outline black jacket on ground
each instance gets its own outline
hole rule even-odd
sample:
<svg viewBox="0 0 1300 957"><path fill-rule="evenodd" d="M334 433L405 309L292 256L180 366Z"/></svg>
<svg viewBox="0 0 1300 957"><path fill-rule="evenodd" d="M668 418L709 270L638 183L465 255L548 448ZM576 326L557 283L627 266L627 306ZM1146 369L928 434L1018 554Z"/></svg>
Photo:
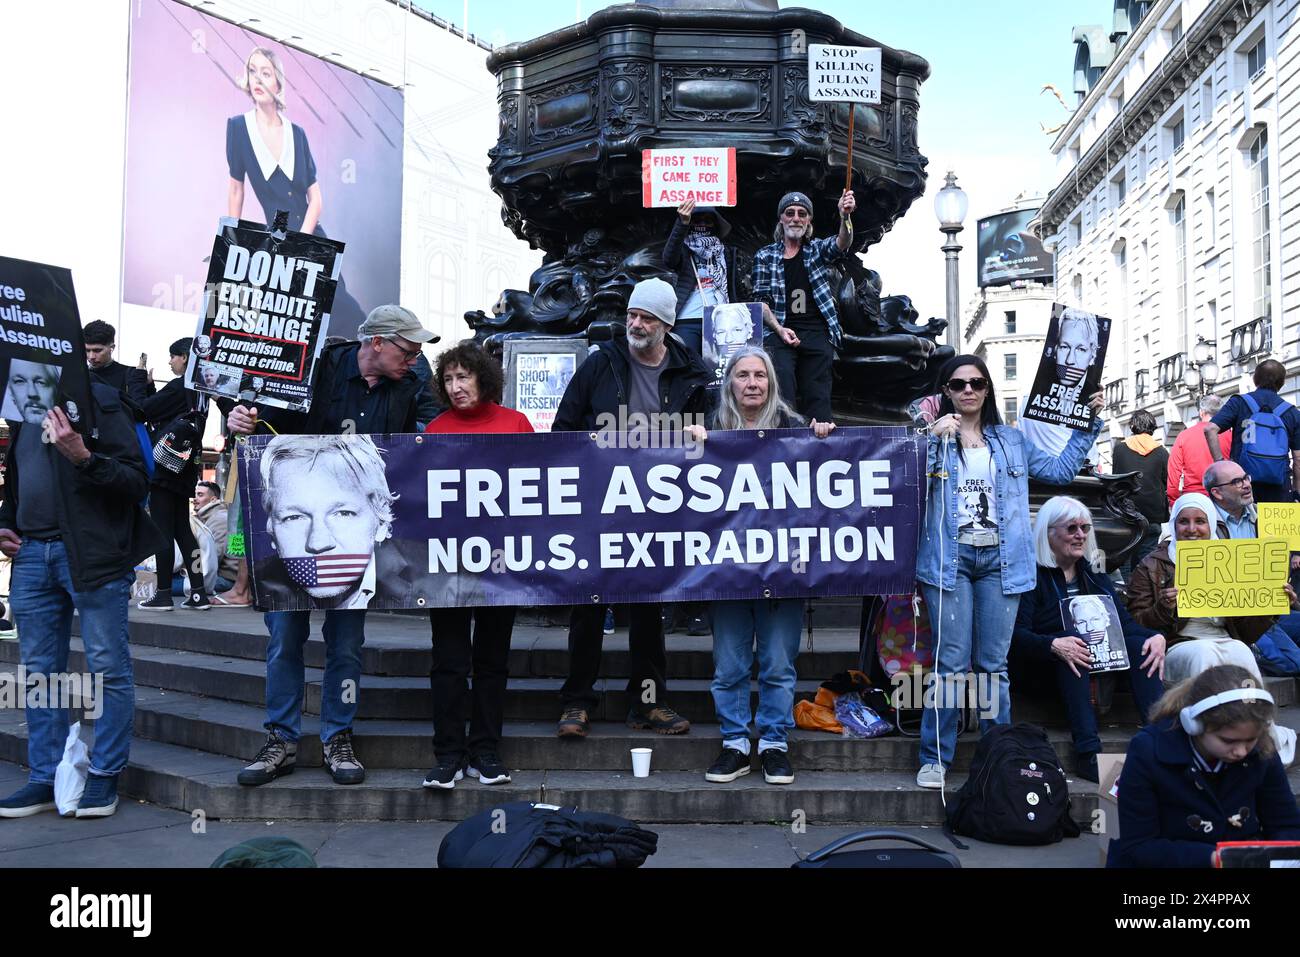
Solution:
<svg viewBox="0 0 1300 957"><path fill-rule="evenodd" d="M1154 527L1169 520L1169 512L1167 494L1169 451L1162 446L1145 455L1133 450L1122 441L1114 442L1112 461L1112 474L1122 474L1136 471L1140 473L1141 481L1133 500L1137 509Z"/></svg>
<svg viewBox="0 0 1300 957"><path fill-rule="evenodd" d="M113 360L109 365L101 369L90 368L91 379L97 379L126 395L131 402L138 406L155 393L156 388L144 370L130 367Z"/></svg>
<svg viewBox="0 0 1300 957"><path fill-rule="evenodd" d="M620 407L628 404L631 356L626 338L620 337L602 343L581 365L571 380L562 398L552 427L552 431L596 431L601 414L618 417ZM687 413L704 415L709 410L711 402L707 389L713 375L701 358L669 335L664 341L668 351L668 363L660 377L661 413Z"/></svg>
<svg viewBox="0 0 1300 957"><path fill-rule="evenodd" d="M575 808L552 808L520 801L505 803L468 818L445 835L438 852L438 868L636 868L657 849L657 834L639 827L627 820L610 814L580 811Z"/></svg>
<svg viewBox="0 0 1300 957"><path fill-rule="evenodd" d="M322 351L313 379L311 410L305 414L266 406L258 406L259 420L269 423L278 433L309 435L334 434L338 431L325 429L323 425L335 391L347 388L342 371L349 353L360 350L360 344L354 341L330 345ZM385 387L390 389L387 418L375 427L364 431L368 434L412 433L417 431L417 416L423 384L415 374L409 370L401 380L390 380ZM228 414L234 403L222 399L218 404L223 414Z"/></svg>
<svg viewBox="0 0 1300 957"><path fill-rule="evenodd" d="M96 430L85 442L93 457L84 467L76 467L61 454L54 452L59 528L67 552L73 584L79 592L93 589L131 573L139 562L156 552L163 538L140 504L148 492L149 482L134 426L115 388L92 382ZM5 460L6 476L4 503L0 504L0 528L22 533L17 526L18 465L15 453L21 429L29 427L14 421Z"/></svg>

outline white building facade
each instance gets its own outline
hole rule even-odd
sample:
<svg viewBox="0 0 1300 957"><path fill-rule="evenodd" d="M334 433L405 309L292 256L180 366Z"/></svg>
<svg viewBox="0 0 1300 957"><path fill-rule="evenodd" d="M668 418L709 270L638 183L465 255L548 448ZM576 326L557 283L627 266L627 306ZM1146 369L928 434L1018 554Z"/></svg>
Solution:
<svg viewBox="0 0 1300 957"><path fill-rule="evenodd" d="M1300 0L1160 0L1153 2L1089 0L1114 17L1114 30L1082 27L1075 30L1077 111L1053 144L1060 176L1040 215L1044 243L1054 247L1060 301L1112 318L1113 328L1104 379L1113 436L1121 437L1134 410L1147 409L1170 435L1195 418L1199 383L1218 376L1211 390L1225 396L1253 388L1249 375L1262 358L1279 358L1290 372L1283 397L1299 401L1297 343L1300 333L1300 131L1295 124L1300 104ZM1198 343L1217 369L1193 361Z"/></svg>

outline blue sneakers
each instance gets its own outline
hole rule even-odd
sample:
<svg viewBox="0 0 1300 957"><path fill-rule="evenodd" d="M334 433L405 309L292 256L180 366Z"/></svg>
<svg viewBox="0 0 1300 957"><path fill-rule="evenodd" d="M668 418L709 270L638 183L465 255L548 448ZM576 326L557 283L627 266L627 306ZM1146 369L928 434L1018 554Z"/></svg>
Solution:
<svg viewBox="0 0 1300 957"><path fill-rule="evenodd" d="M112 816L118 807L117 791L117 776L110 777L88 774L84 792L75 814L76 818L92 818Z"/></svg>
<svg viewBox="0 0 1300 957"><path fill-rule="evenodd" d="M0 818L20 818L29 816L48 810L56 810L53 785L28 783L12 794L0 800Z"/></svg>

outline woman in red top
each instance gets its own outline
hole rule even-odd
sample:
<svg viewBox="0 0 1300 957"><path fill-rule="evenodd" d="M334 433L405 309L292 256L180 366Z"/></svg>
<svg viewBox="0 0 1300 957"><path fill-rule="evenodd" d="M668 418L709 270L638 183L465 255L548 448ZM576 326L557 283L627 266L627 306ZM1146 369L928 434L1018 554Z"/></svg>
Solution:
<svg viewBox="0 0 1300 957"><path fill-rule="evenodd" d="M423 783L426 788L452 789L466 772L483 784L508 783L512 777L496 756L503 728L510 642L516 607L444 608L431 612L433 663L430 677L433 700L434 744L437 762ZM433 381L447 410L427 425L426 433L528 433L534 431L525 415L500 405L504 380L500 364L474 342L464 342L440 354ZM466 696L471 698L469 733L467 739L464 716ZM473 667L473 693L467 683Z"/></svg>

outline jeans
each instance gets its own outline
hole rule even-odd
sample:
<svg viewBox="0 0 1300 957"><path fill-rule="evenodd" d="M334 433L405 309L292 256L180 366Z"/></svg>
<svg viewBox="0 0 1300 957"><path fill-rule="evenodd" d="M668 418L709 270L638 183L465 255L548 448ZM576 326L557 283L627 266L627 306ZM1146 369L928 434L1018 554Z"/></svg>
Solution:
<svg viewBox="0 0 1300 957"><path fill-rule="evenodd" d="M791 326L800 338L800 345L796 348L787 345L774 334L766 336L765 345L774 365L781 398L795 407L804 417L822 422L832 422L832 408L831 399L834 352L825 323L816 326L800 323Z"/></svg>
<svg viewBox="0 0 1300 957"><path fill-rule="evenodd" d="M267 649L267 720L264 727L293 742L299 741L305 681L303 647L310 633L310 612L306 611L265 612L264 618L270 637ZM322 632L326 646L326 662L322 684L320 735L322 742L327 742L340 732L350 730L357 713L361 672L361 650L364 643L365 609L326 611Z"/></svg>
<svg viewBox="0 0 1300 957"><path fill-rule="evenodd" d="M629 677L627 688L630 706L645 711L664 701L667 690L664 641L660 603L638 603L624 606L629 620ZM563 708L578 707L593 711L600 700L593 687L599 675L602 650L605 605L586 605L573 607L568 642L570 673L561 690Z"/></svg>
<svg viewBox="0 0 1300 957"><path fill-rule="evenodd" d="M95 732L89 771L100 776L116 776L127 766L135 701L132 664L128 644L127 614L134 573L86 591L75 591L65 548L62 540L40 541L26 538L13 561L9 601L18 630L21 660L30 681L40 675L52 690L47 676L67 673L73 609L79 613L88 671L103 680L102 700L93 703L103 710L94 721ZM66 708L27 708L29 780L33 783L52 784L65 747L70 721Z"/></svg>
<svg viewBox="0 0 1300 957"><path fill-rule="evenodd" d="M1080 754L1094 754L1102 751L1097 718L1091 700L1091 673L1083 669L1077 677L1065 662L1055 657L1049 662L1028 659L1024 656L1012 653L1010 670L1016 672L1016 685L1046 691L1054 686L1066 712L1075 751ZM1159 676L1149 676L1141 666L1144 639L1126 636L1126 645L1130 661L1130 669L1115 676L1129 681L1139 713L1140 724L1145 725L1152 708L1163 692L1163 684Z"/></svg>
<svg viewBox="0 0 1300 957"><path fill-rule="evenodd" d="M1010 721L1009 688L1007 657L1020 596L1003 594L998 546L977 547L953 542L951 546L957 550L957 569L954 591L944 591L921 582L920 586L928 608L937 647L935 673L944 684L935 689L952 687L950 678L974 671L977 681L991 681L992 687L984 685L979 701L981 730ZM923 711L920 746L920 763L950 766L955 752L957 715L955 707L933 707L927 693L926 706ZM990 719L984 713L996 703L996 716ZM940 620L940 594L944 619Z"/></svg>
<svg viewBox="0 0 1300 957"><path fill-rule="evenodd" d="M517 608L493 607L441 609L431 614L433 661L430 677L433 705L434 748L439 761L496 753L502 736L510 643ZM467 741L464 716L467 696L470 703L470 727ZM473 678L472 692L468 680L472 669Z"/></svg>
<svg viewBox="0 0 1300 957"><path fill-rule="evenodd" d="M678 336L691 352L697 355L702 355L703 329L703 320L701 317L679 319L673 327L672 332Z"/></svg>
<svg viewBox="0 0 1300 957"><path fill-rule="evenodd" d="M715 672L711 688L724 742L748 738L751 718L750 681L756 646L759 665L759 703L756 719L761 744L785 748L788 733L794 726L793 712L796 675L795 661L799 648L804 603L802 599L755 599L739 601L720 601L712 603Z"/></svg>

